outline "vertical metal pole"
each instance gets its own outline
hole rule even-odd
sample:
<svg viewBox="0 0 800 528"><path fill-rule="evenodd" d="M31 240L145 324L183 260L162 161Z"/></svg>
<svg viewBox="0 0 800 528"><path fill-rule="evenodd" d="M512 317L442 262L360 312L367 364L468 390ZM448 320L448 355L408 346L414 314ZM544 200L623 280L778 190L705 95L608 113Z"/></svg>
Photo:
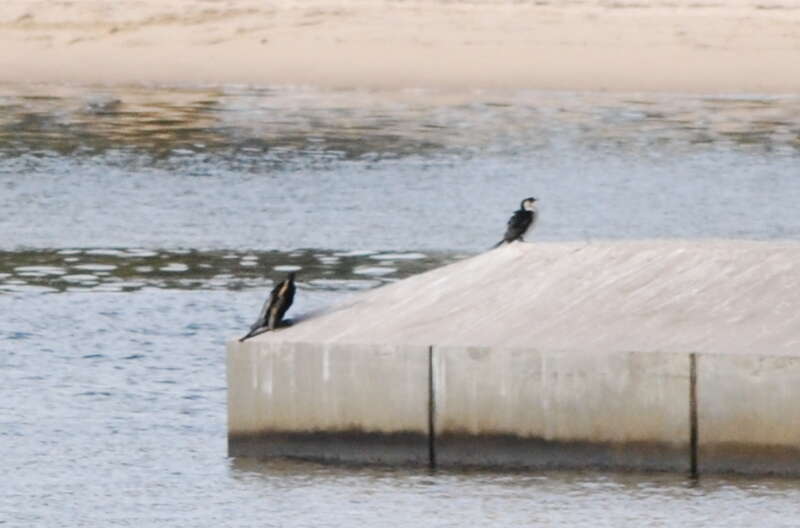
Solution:
<svg viewBox="0 0 800 528"><path fill-rule="evenodd" d="M689 401L690 405L690 474L692 478L697 478L698 474L698 448L699 436L698 421L697 398L697 357L696 353L691 353L689 357L690 361L690 397Z"/></svg>
<svg viewBox="0 0 800 528"><path fill-rule="evenodd" d="M428 437L429 459L429 466L432 470L436 468L435 431L435 413L436 409L435 404L434 367L433 346L429 346L428 355L428 384L429 394L428 417Z"/></svg>

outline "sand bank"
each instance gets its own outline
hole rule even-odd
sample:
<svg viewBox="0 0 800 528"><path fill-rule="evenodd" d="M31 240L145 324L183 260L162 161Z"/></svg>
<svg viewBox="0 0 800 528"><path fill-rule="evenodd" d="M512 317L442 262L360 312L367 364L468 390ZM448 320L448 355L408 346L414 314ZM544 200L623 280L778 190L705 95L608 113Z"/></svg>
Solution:
<svg viewBox="0 0 800 528"><path fill-rule="evenodd" d="M319 0L270 2L259 0L141 0L123 3L110 0L79 0L53 3L42 0L5 0L0 15L0 82L151 83L211 83L300 84L352 87L518 88L580 90L719 92L796 92L800 87L800 0L707 2L690 0L619 2L596 0L558 2L545 0L501 3L480 0L466 1Z"/></svg>

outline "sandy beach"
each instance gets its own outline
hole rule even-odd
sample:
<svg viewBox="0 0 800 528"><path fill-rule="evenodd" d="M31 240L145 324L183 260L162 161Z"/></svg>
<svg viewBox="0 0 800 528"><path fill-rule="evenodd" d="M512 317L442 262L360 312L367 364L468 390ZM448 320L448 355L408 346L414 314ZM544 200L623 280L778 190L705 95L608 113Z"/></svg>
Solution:
<svg viewBox="0 0 800 528"><path fill-rule="evenodd" d="M102 84L139 83L209 83L286 84L379 88L518 88L572 90L796 93L800 88L800 0L670 1L528 1L501 3L478 0L431 1L427 0L320 0L268 2L261 0L144 0L117 2L110 0L75 0L67 3L36 0L5 0L0 11L0 82L56 82Z"/></svg>

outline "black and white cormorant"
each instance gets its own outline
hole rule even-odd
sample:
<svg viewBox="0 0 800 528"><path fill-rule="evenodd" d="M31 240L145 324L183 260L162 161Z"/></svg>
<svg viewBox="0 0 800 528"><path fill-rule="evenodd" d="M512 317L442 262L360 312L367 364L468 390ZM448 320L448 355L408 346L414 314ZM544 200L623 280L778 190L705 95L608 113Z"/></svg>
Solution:
<svg viewBox="0 0 800 528"><path fill-rule="evenodd" d="M295 292L295 272L290 272L285 280L278 283L272 290L269 297L264 304L258 318L253 324L248 334L241 338L240 342L246 339L270 330L274 330L287 324L282 319L292 304Z"/></svg>
<svg viewBox="0 0 800 528"><path fill-rule="evenodd" d="M507 229L502 240L493 247L497 247L505 243L510 243L518 240L523 241L523 237L529 230L533 228L538 216L537 206L536 205L537 199L533 197L523 199L518 210L514 212L509 220Z"/></svg>

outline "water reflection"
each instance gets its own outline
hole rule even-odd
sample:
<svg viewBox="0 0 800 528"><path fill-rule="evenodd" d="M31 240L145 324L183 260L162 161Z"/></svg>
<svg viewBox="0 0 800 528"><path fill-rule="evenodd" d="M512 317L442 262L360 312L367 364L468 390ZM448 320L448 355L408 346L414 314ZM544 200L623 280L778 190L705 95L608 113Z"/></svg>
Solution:
<svg viewBox="0 0 800 528"><path fill-rule="evenodd" d="M342 160L377 160L397 157L479 153L506 154L549 147L566 142L590 148L636 149L669 147L681 151L691 151L712 146L764 152L781 151L800 152L800 97L713 97L653 94L639 95L524 92L436 92L420 90L395 92L343 91L289 88L122 88L0 87L0 155L15 156L32 153L67 156L106 156L151 165L183 165L187 157L244 168L264 170L298 162L323 165Z"/></svg>
<svg viewBox="0 0 800 528"><path fill-rule="evenodd" d="M231 461L231 476L244 489L280 496L289 504L300 505L295 492L326 497L330 515L347 509L349 503L368 503L378 512L362 525L380 524L380 517L417 518L424 526L457 526L474 524L477 518L492 526L694 526L792 526L794 502L799 492L795 482L780 479L725 477L704 478L696 483L684 476L672 474L606 473L591 471L496 472L489 470L439 470L433 473L420 469L342 466L279 459L267 461L237 458ZM307 519L322 514L312 507L296 510L295 514Z"/></svg>
<svg viewBox="0 0 800 528"><path fill-rule="evenodd" d="M465 255L445 253L354 251L347 252L305 249L282 252L170 250L151 250L136 248L97 248L23 251L0 251L0 292L55 292L71 290L108 291L133 291L146 287L178 289L205 289L228 290L268 286L281 279L290 271L299 271L298 286L306 289L340 291L365 289L413 275L455 261Z"/></svg>

